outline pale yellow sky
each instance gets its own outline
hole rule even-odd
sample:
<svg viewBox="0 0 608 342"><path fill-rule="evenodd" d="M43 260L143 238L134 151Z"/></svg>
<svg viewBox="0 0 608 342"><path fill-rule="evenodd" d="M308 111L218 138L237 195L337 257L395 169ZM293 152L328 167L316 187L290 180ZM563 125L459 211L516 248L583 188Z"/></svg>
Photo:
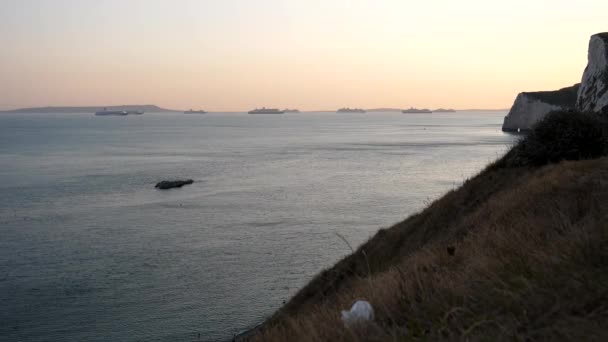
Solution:
<svg viewBox="0 0 608 342"><path fill-rule="evenodd" d="M151 103L170 108L202 108L215 111L244 110L262 106L311 110L343 107L405 107L508 108L518 92L555 89L579 82L586 63L587 43L591 34L608 30L605 17L608 12L608 1L514 0L510 1L468 0L457 1L355 0L220 0L210 1L180 0L5 0L0 3L0 109L54 105L99 105Z"/></svg>

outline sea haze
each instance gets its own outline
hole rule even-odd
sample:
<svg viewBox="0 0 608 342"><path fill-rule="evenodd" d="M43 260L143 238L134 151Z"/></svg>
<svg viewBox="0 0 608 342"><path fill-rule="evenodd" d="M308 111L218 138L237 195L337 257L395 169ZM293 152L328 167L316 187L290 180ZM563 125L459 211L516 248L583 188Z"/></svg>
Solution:
<svg viewBox="0 0 608 342"><path fill-rule="evenodd" d="M500 131L504 112L460 112L440 114L369 113L363 114L308 113L277 115L218 114L192 115L165 113L120 117L96 117L91 114L0 114L0 322L0 341L195 341L200 333L202 340L225 340L265 319L314 275L350 251L335 233L341 234L356 247L382 227L387 227L424 207L431 200L461 183L502 154L515 140ZM155 182L175 178L194 178L195 184L167 192L153 189Z"/></svg>

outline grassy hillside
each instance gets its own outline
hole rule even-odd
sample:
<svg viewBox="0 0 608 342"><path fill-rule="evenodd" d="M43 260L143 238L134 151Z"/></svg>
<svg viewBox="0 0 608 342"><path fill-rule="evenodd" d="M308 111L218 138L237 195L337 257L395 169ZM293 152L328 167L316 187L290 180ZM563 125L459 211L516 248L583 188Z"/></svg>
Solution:
<svg viewBox="0 0 608 342"><path fill-rule="evenodd" d="M540 123L534 131L504 157L454 191L448 193L421 212L390 228L381 230L370 240L331 268L322 272L297 294L249 339L253 341L344 341L467 340L555 340L608 340L608 212L605 208L608 198L607 123L599 116L576 113L555 113ZM348 309L357 298L370 301L375 310L375 320L347 329L340 320L340 310Z"/></svg>

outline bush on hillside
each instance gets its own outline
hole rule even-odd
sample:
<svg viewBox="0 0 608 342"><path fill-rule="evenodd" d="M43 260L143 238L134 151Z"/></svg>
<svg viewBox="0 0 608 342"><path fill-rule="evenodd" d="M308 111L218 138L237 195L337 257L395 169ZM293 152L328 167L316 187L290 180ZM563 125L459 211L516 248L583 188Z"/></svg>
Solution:
<svg viewBox="0 0 608 342"><path fill-rule="evenodd" d="M535 126L533 130L499 161L496 166L501 167L534 166L539 166L564 160L576 160L597 158L608 154L608 121L606 117L595 113L584 113L568 111L557 111L549 114Z"/></svg>

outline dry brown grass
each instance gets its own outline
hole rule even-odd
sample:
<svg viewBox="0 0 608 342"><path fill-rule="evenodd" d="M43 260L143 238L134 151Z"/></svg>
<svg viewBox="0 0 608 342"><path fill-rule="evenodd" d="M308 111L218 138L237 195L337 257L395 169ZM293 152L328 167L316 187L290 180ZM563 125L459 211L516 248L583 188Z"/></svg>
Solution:
<svg viewBox="0 0 608 342"><path fill-rule="evenodd" d="M491 167L432 204L422 212L388 229L383 230L352 254L316 277L249 339L253 341L396 341L421 340L608 340L608 212L604 209L608 199L608 157L594 160L560 163L537 168L507 168ZM365 299L371 302L376 312L375 321L350 329L344 328L339 315L357 299ZM446 251L451 246L455 247L454 256Z"/></svg>

